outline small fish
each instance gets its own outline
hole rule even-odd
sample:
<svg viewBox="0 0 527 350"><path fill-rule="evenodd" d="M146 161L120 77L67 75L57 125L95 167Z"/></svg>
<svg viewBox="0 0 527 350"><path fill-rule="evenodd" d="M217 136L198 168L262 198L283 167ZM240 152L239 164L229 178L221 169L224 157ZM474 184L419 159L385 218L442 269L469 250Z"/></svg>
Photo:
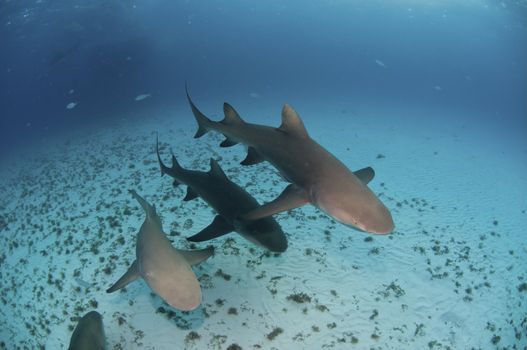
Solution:
<svg viewBox="0 0 527 350"><path fill-rule="evenodd" d="M91 287L91 284L80 278L75 278L76 283L85 288L87 288Z"/></svg>
<svg viewBox="0 0 527 350"><path fill-rule="evenodd" d="M387 68L386 64L380 60L376 59L375 62L376 64L384 68Z"/></svg>
<svg viewBox="0 0 527 350"><path fill-rule="evenodd" d="M152 94L148 93L146 94L141 94L135 97L135 101L141 101L152 96L150 95Z"/></svg>
<svg viewBox="0 0 527 350"><path fill-rule="evenodd" d="M76 107L77 103L75 102L71 102L66 105L66 109L70 110Z"/></svg>

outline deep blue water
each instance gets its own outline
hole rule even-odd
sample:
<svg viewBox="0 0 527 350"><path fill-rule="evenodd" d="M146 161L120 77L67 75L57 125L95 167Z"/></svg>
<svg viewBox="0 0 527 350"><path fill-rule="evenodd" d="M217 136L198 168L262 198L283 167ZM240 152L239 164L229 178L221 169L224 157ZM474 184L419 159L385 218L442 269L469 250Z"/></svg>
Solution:
<svg viewBox="0 0 527 350"><path fill-rule="evenodd" d="M0 3L0 35L2 46L0 58L0 105L2 150L16 142L49 137L58 131L103 120L135 116L145 118L152 112L171 109L184 102L183 86L186 80L194 90L221 101L252 92L289 101L317 100L321 105L332 98L381 106L395 114L411 110L426 118L443 112L446 124L449 116L463 115L477 122L482 119L493 119L525 129L527 112L527 4L519 1L428 1L424 2L404 1L313 1L309 2L255 1L94 1L4 1ZM151 92L152 98L135 104L134 96ZM78 103L74 109L65 109L69 102Z"/></svg>

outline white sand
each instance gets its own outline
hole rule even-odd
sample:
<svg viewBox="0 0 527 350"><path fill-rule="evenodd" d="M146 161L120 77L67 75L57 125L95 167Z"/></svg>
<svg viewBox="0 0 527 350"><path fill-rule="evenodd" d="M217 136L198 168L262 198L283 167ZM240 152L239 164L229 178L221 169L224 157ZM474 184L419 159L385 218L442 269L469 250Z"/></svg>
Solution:
<svg viewBox="0 0 527 350"><path fill-rule="evenodd" d="M286 186L268 163L246 168L237 165L245 156L243 147L219 148L221 137L212 135L192 140L196 127L188 108L139 124L114 126L23 157L18 164L3 166L0 190L1 283L0 318L0 338L7 349L28 348L66 349L76 318L94 308L103 315L109 349L235 349L234 343L245 349L412 349L523 348L527 346L526 293L517 288L527 280L527 250L524 232L527 221L527 171L525 142L489 138L494 129L454 123L436 117L437 126L421 119L376 112L318 108L296 104L312 136L354 170L371 164L377 172L371 186L392 211L397 228L391 236L372 236L337 224L310 205L276 217L289 237L289 248L282 256L269 256L234 233L196 246L215 245L216 255L195 269L203 288L203 304L198 310L185 314L166 306L141 279L120 292L106 295L105 290L123 274L135 257L135 234L143 219L143 211L126 191L132 187L158 208L166 232L176 233L171 238L177 247L190 247L184 239L209 224L215 213L200 199L183 203L183 186L173 190L169 176L161 179L154 151L155 131L159 131L165 161L171 147L184 167L207 170L209 156L217 158L229 177L252 193L261 202L271 200ZM246 116L247 120L279 125L279 104L270 110ZM297 303L287 298L294 293L306 293L311 302ZM272 339L267 338L277 328L283 330ZM249 109L238 108L243 117Z"/></svg>

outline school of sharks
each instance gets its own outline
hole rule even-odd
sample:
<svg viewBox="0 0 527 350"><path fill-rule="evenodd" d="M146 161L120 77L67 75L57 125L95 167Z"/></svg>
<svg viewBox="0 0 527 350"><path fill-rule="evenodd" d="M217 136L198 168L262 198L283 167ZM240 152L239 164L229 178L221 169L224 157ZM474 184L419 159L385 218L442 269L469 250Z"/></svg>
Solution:
<svg viewBox="0 0 527 350"><path fill-rule="evenodd" d="M187 97L193 114L198 124L198 130L193 138L198 138L211 131L222 133L226 137L220 146L227 147L242 144L248 147L247 157L240 163L245 166L267 161L272 164L289 184L277 198L262 205L246 191L228 178L216 160L211 158L209 172L194 171L182 168L172 153L172 166L167 166L162 160L156 139L156 153L162 175L168 175L174 179L174 185L187 185L186 201L201 197L217 214L210 225L187 239L193 242L208 241L234 231L249 241L273 252L281 253L286 251L288 245L286 235L272 216L310 203L340 223L368 233L379 234L390 234L394 229L394 223L389 210L367 186L375 174L371 166L353 172L310 137L299 115L287 104L283 107L281 124L278 128L248 123L243 120L233 107L224 102L224 119L218 122L210 120L194 104L187 90ZM189 251L176 249L163 231L162 222L156 211L155 207L133 190L129 191L144 210L146 217L138 232L136 242L136 258L123 276L108 289L107 293L114 292L142 277L149 287L170 306L177 310L188 311L196 309L202 301L201 286L191 267L204 261L214 254L214 247ZM106 344L102 317L97 311L90 311L80 319L71 337L69 349L106 349Z"/></svg>

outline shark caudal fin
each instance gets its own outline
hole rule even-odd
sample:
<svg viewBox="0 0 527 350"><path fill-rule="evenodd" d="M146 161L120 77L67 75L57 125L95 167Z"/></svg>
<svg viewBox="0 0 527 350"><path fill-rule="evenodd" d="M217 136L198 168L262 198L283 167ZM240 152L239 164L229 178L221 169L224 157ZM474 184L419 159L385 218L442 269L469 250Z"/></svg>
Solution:
<svg viewBox="0 0 527 350"><path fill-rule="evenodd" d="M174 180L173 185L176 186L180 184L180 183L177 179L178 175L183 169L178 162L174 154L172 152L172 167L169 167L162 162L159 150L159 143L157 135L156 137L156 152L160 168L161 173L161 177L162 176L166 174L170 176L175 179Z"/></svg>
<svg viewBox="0 0 527 350"><path fill-rule="evenodd" d="M210 124L211 126L212 121L208 118L196 107L191 98L188 91L188 87L185 83L185 87L187 98L191 107L193 114L198 124L198 129L195 135L194 134L194 138L198 138L202 136L207 133L210 129Z"/></svg>

